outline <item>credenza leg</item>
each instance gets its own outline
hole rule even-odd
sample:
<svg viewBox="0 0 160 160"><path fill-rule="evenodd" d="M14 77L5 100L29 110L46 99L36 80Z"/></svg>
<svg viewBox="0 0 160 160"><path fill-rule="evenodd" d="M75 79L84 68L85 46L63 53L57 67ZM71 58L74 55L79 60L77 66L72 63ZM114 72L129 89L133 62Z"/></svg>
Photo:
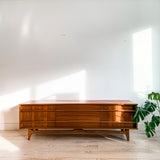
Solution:
<svg viewBox="0 0 160 160"><path fill-rule="evenodd" d="M30 140L32 134L32 130L30 129L28 129L28 140Z"/></svg>
<svg viewBox="0 0 160 160"><path fill-rule="evenodd" d="M126 129L125 132L127 140L128 142L130 140L129 129Z"/></svg>

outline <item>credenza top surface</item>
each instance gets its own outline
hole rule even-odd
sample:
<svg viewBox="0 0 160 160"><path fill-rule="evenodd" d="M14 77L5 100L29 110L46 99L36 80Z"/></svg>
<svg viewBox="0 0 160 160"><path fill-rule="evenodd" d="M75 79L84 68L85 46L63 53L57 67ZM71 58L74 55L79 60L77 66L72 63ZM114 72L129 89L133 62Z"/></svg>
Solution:
<svg viewBox="0 0 160 160"><path fill-rule="evenodd" d="M52 104L50 105L55 104L104 104L119 105L137 105L137 104L131 101L127 100L31 100L33 101L29 101L21 104L22 105L39 105Z"/></svg>

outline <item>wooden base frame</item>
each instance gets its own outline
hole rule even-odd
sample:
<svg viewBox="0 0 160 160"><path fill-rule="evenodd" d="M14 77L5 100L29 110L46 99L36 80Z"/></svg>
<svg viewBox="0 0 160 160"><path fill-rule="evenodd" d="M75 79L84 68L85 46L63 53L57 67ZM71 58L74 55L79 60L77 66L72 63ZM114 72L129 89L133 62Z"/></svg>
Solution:
<svg viewBox="0 0 160 160"><path fill-rule="evenodd" d="M129 129L121 129L120 131L112 130L95 130L79 129L75 129L71 130L73 129L67 130L46 130L32 129L28 129L28 140L32 139L31 138L31 135L34 133L73 133L71 134L76 133L74 134L78 133L76 134L88 133L92 134L93 133L97 133L112 134L125 134L128 142L130 139L129 133Z"/></svg>

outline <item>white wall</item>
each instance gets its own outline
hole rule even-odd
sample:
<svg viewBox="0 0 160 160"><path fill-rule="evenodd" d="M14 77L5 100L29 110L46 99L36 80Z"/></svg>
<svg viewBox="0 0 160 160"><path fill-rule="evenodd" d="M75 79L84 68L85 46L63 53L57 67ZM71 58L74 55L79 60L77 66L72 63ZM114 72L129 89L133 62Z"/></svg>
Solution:
<svg viewBox="0 0 160 160"><path fill-rule="evenodd" d="M160 21L159 17L160 13L160 0L0 0L0 129L18 129L18 104L31 99L129 99L140 104L144 102L146 93L152 90L159 90L160 86L160 44ZM136 57L139 55L140 59Z"/></svg>

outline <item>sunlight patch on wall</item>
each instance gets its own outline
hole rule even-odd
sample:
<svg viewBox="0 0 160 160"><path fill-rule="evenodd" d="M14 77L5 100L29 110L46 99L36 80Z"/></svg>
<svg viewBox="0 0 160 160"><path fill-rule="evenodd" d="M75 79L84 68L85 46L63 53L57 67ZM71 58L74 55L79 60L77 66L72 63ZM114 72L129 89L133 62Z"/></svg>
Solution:
<svg viewBox="0 0 160 160"><path fill-rule="evenodd" d="M15 107L17 108L18 105L29 100L30 100L30 88L27 88L19 91L1 96L0 97L0 125L1 123L0 129L5 129L5 127L4 123L15 123L15 120L17 123L18 119L18 115L17 117L18 111L19 110L14 110L14 111L12 109ZM11 112L11 110L13 111L14 112ZM7 118L7 122L6 121Z"/></svg>
<svg viewBox="0 0 160 160"><path fill-rule="evenodd" d="M24 102L29 100L30 98L30 88L26 88L26 89L21 90L13 93L1 96L0 97L0 110L7 110L11 108L12 107Z"/></svg>
<svg viewBox="0 0 160 160"><path fill-rule="evenodd" d="M137 92L138 92L142 94L151 90L152 90L152 29L150 28L145 30L144 30L133 34L133 69L134 83L133 81L134 91Z"/></svg>
<svg viewBox="0 0 160 160"><path fill-rule="evenodd" d="M74 94L77 94L79 100L85 100L85 85L86 71L82 71L75 73L65 77L52 81L42 84L36 87L36 96L35 94L36 99L77 99L78 98L74 97ZM57 96L57 95L63 95L59 98ZM67 97L67 94L69 94L71 95Z"/></svg>

